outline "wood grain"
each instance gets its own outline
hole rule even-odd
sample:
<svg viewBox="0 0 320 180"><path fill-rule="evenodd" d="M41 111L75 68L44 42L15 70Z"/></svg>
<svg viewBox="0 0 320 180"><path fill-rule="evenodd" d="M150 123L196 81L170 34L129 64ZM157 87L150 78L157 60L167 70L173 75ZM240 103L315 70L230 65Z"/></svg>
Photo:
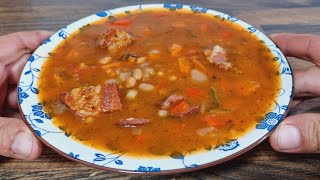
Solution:
<svg viewBox="0 0 320 180"><path fill-rule="evenodd" d="M288 154L278 153L272 150L267 140L255 148L241 156L225 163L212 167L188 173L163 176L144 176L130 175L107 172L91 168L68 160L49 149L45 148L43 155L37 160L30 162L0 157L0 179L105 179L109 178L118 179L320 179L320 155L316 154ZM320 0L271 0L267 1L255 0L234 0L214 1L200 0L196 1L188 0L183 1L176 0L175 2L194 5L203 6L233 15L255 26L267 34L282 32L305 33L320 34ZM55 31L78 19L103 10L123 6L144 3L151 3L160 2L157 0L94 0L90 1L84 0L70 0L66 1L50 0L2 0L0 3L0 35L6 34L18 31L33 30L41 29ZM290 114L309 112L320 112L319 98L310 100L303 104L291 110ZM295 69L307 67L311 65L303 61L290 58L290 61ZM164 2L172 2L174 1L161 1Z"/></svg>

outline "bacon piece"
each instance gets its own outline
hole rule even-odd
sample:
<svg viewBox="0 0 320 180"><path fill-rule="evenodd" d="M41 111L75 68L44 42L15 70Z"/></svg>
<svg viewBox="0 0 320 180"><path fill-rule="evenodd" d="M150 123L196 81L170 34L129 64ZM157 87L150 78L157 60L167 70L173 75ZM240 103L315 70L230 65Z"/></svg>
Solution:
<svg viewBox="0 0 320 180"><path fill-rule="evenodd" d="M93 116L99 114L101 111L101 100L100 96L101 92L101 87L100 85L98 86L92 86L72 89L72 91L63 93L60 96L61 101L71 109L76 112L76 114L82 117Z"/></svg>
<svg viewBox="0 0 320 180"><path fill-rule="evenodd" d="M114 53L121 49L122 48L126 47L132 43L134 39L129 34L124 31L112 29L110 29L102 35L102 37L98 40L98 44L101 48L106 49L111 52Z"/></svg>
<svg viewBox="0 0 320 180"><path fill-rule="evenodd" d="M187 110L183 112L176 113L172 114L174 113L171 113L172 116L177 117L181 117L195 113L199 112L200 110L200 106L194 106L192 107Z"/></svg>
<svg viewBox="0 0 320 180"><path fill-rule="evenodd" d="M118 85L115 83L109 83L102 86L102 103L101 108L102 106L102 112L111 112L118 111L123 109L123 100L122 102L123 97L119 89L118 90Z"/></svg>
<svg viewBox="0 0 320 180"><path fill-rule="evenodd" d="M120 119L118 122L119 125L125 127L135 127L139 125L144 125L149 123L150 121L150 120L143 118L134 118L130 117L132 118Z"/></svg>
<svg viewBox="0 0 320 180"><path fill-rule="evenodd" d="M95 116L95 115L106 112L111 112L118 111L123 109L122 95L118 88L117 83L110 83L102 85L74 88L69 92L65 92L60 95L60 98L63 103L68 106L71 110L75 111L75 114L81 117Z"/></svg>
<svg viewBox="0 0 320 180"><path fill-rule="evenodd" d="M225 51L221 46L217 45L216 45L211 49L213 50L207 50L206 49L205 54L210 63L214 63L216 65L220 68L224 70L227 70L232 67L232 65L228 60L226 56L226 52Z"/></svg>
<svg viewBox="0 0 320 180"><path fill-rule="evenodd" d="M166 109L170 107L171 105L176 103L185 99L185 97L183 95L175 93L172 94L165 99L161 104L161 109Z"/></svg>

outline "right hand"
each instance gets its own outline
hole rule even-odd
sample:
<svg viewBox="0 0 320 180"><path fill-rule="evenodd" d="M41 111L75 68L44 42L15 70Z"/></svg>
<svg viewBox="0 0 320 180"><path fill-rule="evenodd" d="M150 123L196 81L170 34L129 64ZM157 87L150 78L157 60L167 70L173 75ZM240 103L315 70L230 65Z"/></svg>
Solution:
<svg viewBox="0 0 320 180"><path fill-rule="evenodd" d="M279 47L286 56L294 57L309 61L315 64L315 66L300 70L294 71L294 97L293 106L303 102L305 98L320 97L320 36L301 34L302 35L295 34L283 33L281 34L275 34L270 36L271 38ZM299 114L287 117L279 124L269 139L272 147L277 151L291 153L320 153L320 114L316 113L305 113L303 114Z"/></svg>

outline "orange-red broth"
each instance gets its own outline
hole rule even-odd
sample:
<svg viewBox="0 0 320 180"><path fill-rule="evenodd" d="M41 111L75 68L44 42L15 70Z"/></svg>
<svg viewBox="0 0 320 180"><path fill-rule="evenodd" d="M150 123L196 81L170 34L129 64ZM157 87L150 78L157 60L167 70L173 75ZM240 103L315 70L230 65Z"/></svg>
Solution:
<svg viewBox="0 0 320 180"><path fill-rule="evenodd" d="M98 21L84 27L70 36L54 50L51 56L44 64L39 81L39 97L45 109L52 117L53 123L62 129L74 139L84 144L101 150L123 152L129 155L150 156L168 155L174 152L180 152L199 151L222 144L232 139L239 138L254 127L271 107L280 86L279 74L275 65L274 57L264 44L251 34L237 25L216 17L186 12L157 11L153 10L121 15L111 18ZM69 109L61 113L55 111L61 93L79 87L102 84L107 80L112 78L98 61L109 53L97 46L97 41L101 34L110 28L121 29L133 35L135 43L114 55L115 59L121 57L125 51L141 57L146 56L150 67L154 68L156 74L160 71L164 72L163 76L154 75L146 82L162 88L162 91L138 92L136 99L131 101L125 100L125 107L124 111L102 114L81 120ZM194 96L187 97L187 101L192 104L200 104L207 99L206 103L211 101L210 88L214 88L219 105L203 112L179 118L170 117L160 118L157 114L160 107L156 104L175 91L185 92L185 88L196 87L206 94L205 98ZM191 79L189 74L180 73L177 57L189 57L190 48L202 52L196 55L200 63L205 66L209 80L204 83L198 83ZM233 63L232 69L227 71L222 70L207 61L203 53L204 49L210 49L215 45L219 45L226 49L228 59ZM138 135L132 132L134 128L124 128L116 124L119 119L130 117L146 118L151 120L150 124L139 126ZM184 48L178 56L172 56L168 49L175 42ZM132 69L137 68L136 63L121 60L121 68ZM213 126L215 130L207 135L199 136L197 130ZM218 123L205 121L205 117L212 114L216 116ZM117 21L122 19L128 20L129 24L111 25L110 21ZM161 54L152 57L148 56L148 52L154 49L159 50ZM79 70L81 63L89 67L85 71ZM252 87L252 82L258 82L259 88ZM173 81L169 80L173 75L178 78ZM120 89L125 92L126 88Z"/></svg>

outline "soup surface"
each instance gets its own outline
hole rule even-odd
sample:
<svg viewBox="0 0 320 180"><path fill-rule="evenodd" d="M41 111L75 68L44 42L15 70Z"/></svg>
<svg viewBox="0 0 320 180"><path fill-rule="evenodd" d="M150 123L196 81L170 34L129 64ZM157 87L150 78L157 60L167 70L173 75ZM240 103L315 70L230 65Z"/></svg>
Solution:
<svg viewBox="0 0 320 180"><path fill-rule="evenodd" d="M271 108L280 87L280 77L274 57L264 44L246 30L228 21L216 17L188 12L178 12L158 10L146 10L135 13L129 13L110 17L85 26L69 36L53 52L43 65L39 80L39 97L46 111L52 118L54 124L76 140L100 150L121 152L135 156L165 156L177 152L184 153L214 148L231 140L236 139L252 129Z"/></svg>

